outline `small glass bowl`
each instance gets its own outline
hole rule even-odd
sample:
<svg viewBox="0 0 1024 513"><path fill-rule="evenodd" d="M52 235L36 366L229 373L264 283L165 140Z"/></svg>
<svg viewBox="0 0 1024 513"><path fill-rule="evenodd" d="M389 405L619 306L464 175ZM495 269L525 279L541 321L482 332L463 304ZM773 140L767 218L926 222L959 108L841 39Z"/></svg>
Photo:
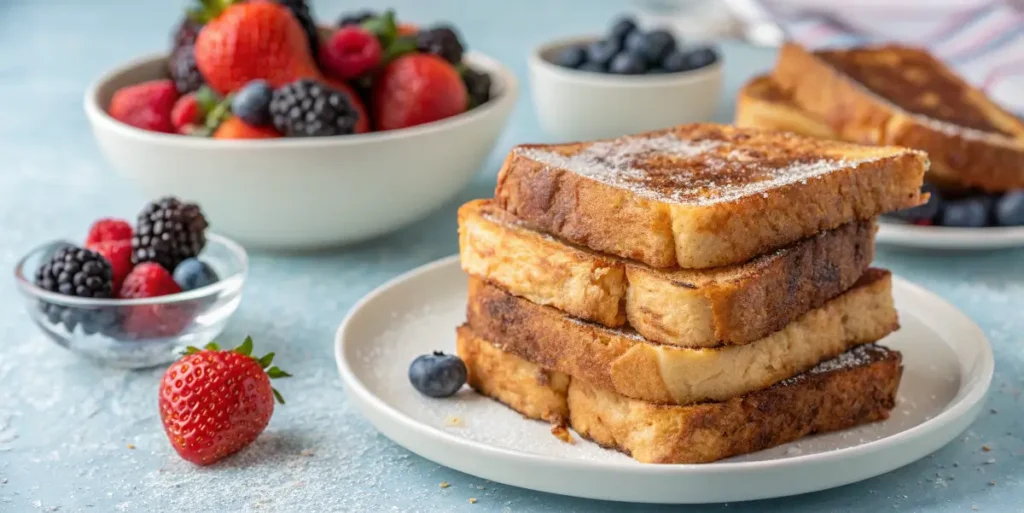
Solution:
<svg viewBox="0 0 1024 513"><path fill-rule="evenodd" d="M242 290L248 271L248 258L245 250L238 244L223 236L208 233L206 246L199 258L212 267L220 279L217 283L177 294L143 299L98 299L67 296L44 290L33 284L35 272L57 249L70 243L54 241L34 249L19 261L15 268L15 278L19 289L25 298L27 310L34 321L51 339L71 351L106 365L132 369L152 367L175 360L183 347L204 345L218 336L240 303Z"/></svg>

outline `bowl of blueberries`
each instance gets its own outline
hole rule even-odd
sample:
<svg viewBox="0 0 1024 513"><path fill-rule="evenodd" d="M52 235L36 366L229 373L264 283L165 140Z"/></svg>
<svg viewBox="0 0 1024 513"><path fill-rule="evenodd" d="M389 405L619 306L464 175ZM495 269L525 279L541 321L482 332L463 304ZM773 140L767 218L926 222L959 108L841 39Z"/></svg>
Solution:
<svg viewBox="0 0 1024 513"><path fill-rule="evenodd" d="M93 223L83 244L62 240L47 242L30 251L15 265L15 281L24 299L30 317L51 340L77 354L102 364L122 368L146 368L174 361L184 347L204 345L218 336L240 303L248 268L248 258L244 249L228 238L207 232L207 222L198 205L167 197L148 204L139 215L134 226L124 220L105 218Z"/></svg>
<svg viewBox="0 0 1024 513"><path fill-rule="evenodd" d="M1024 246L1024 190L1008 191L1000 194L960 191L944 191L929 182L923 186L923 191L930 194L929 201L923 205L884 216L878 234L878 242L911 247L961 249L991 249Z"/></svg>
<svg viewBox="0 0 1024 513"><path fill-rule="evenodd" d="M533 51L529 61L530 79L534 103L542 128L552 136L565 140L578 140L611 137L668 127L684 123L707 121L714 115L721 93L722 59L714 47L687 43L668 30L657 28L645 30L628 16L617 18L604 35L566 38L544 44Z"/></svg>

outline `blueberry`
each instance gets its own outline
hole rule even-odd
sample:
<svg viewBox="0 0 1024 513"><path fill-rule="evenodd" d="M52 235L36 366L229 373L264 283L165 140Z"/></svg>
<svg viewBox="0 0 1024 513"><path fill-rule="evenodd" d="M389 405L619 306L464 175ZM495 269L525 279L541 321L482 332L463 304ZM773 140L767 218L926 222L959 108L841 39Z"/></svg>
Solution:
<svg viewBox="0 0 1024 513"><path fill-rule="evenodd" d="M944 226L959 227L983 227L988 224L989 214L985 201L975 197L971 197L965 199L946 201L943 209L939 218L939 224Z"/></svg>
<svg viewBox="0 0 1024 513"><path fill-rule="evenodd" d="M436 350L433 354L419 356L410 365L408 373L409 379L414 388L421 393L430 397L448 397L454 394L465 384L467 377L467 369L464 363L458 356L445 354Z"/></svg>
<svg viewBox="0 0 1024 513"><path fill-rule="evenodd" d="M233 98L231 104L232 113L246 123L255 126L263 126L271 123L270 107L273 91L269 83L263 80L255 80L250 82L237 92Z"/></svg>
<svg viewBox="0 0 1024 513"><path fill-rule="evenodd" d="M678 72L694 70L707 66L713 63L718 59L717 54L711 47L700 47L687 51L679 50L669 53L661 63L664 68L672 72Z"/></svg>
<svg viewBox="0 0 1024 513"><path fill-rule="evenodd" d="M173 277L176 283L184 290L191 290L215 283L219 280L215 271L207 264L195 258L190 258L181 262L174 270Z"/></svg>
<svg viewBox="0 0 1024 513"><path fill-rule="evenodd" d="M994 210L995 225L1003 226L1019 226L1024 225L1024 190L1016 190L1008 193L1001 197L996 203Z"/></svg>
<svg viewBox="0 0 1024 513"><path fill-rule="evenodd" d="M610 40L601 40L591 43L587 48L587 62L595 63L600 65L606 67L614 57L621 50L620 46L617 42Z"/></svg>
<svg viewBox="0 0 1024 513"><path fill-rule="evenodd" d="M583 47L573 46L560 50L553 58L553 63L559 66L570 68L577 68L586 61L586 51Z"/></svg>
<svg viewBox="0 0 1024 513"><path fill-rule="evenodd" d="M910 222L923 221L934 221L939 214L942 207L943 200L937 187L931 184L925 184L922 188L923 192L930 193L930 198L925 204L915 207L895 212L891 214L893 217Z"/></svg>
<svg viewBox="0 0 1024 513"><path fill-rule="evenodd" d="M587 61L582 64L578 69L584 71L588 71L592 72L603 73L607 71L606 67L600 64L593 62Z"/></svg>
<svg viewBox="0 0 1024 513"><path fill-rule="evenodd" d="M624 16L617 19L613 24L608 35L608 39L617 41L620 46L624 43L626 38L633 32L637 30L637 23L630 17Z"/></svg>
<svg viewBox="0 0 1024 513"><path fill-rule="evenodd" d="M614 57L609 66L609 72L615 74L643 74L646 70L646 62L644 57L636 53L627 50L620 53Z"/></svg>
<svg viewBox="0 0 1024 513"><path fill-rule="evenodd" d="M636 31L630 33L625 42L625 48L628 50L643 56L649 64L654 65L661 63L666 56L676 48L676 42L672 34L664 30L656 30L647 33Z"/></svg>

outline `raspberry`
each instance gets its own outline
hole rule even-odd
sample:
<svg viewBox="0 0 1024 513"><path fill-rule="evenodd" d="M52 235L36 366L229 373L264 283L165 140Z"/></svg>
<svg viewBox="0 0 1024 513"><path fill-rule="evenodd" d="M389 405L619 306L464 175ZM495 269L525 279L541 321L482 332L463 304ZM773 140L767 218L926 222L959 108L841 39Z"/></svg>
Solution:
<svg viewBox="0 0 1024 513"><path fill-rule="evenodd" d="M190 324L193 316L191 303L186 302L181 304L139 305L130 306L122 326L123 330L130 338L157 338L175 336ZM182 290L168 271L158 264L147 261L136 266L125 279L120 292L120 297L126 299L155 297L178 293Z"/></svg>
<svg viewBox="0 0 1024 513"><path fill-rule="evenodd" d="M203 120L199 103L194 93L190 93L181 97L174 105L171 115L172 123L176 131L183 134L188 133L189 128L197 124L201 124Z"/></svg>
<svg viewBox="0 0 1024 513"><path fill-rule="evenodd" d="M373 92L373 118L379 129L384 130L398 129L436 121L464 112L468 104L466 87L459 74L452 65L439 57L431 54L408 54L397 59L388 65L375 82Z"/></svg>
<svg viewBox="0 0 1024 513"><path fill-rule="evenodd" d="M110 241L130 240L133 236L133 231L132 227L127 221L114 218L104 218L97 221L91 226L85 242L86 246L96 243Z"/></svg>
<svg viewBox="0 0 1024 513"><path fill-rule="evenodd" d="M178 92L173 82L168 79L162 79L145 82L135 85L125 87L115 92L108 109L109 114L114 118L122 122L141 129L159 132L171 133L175 130L171 120L171 112L178 97Z"/></svg>
<svg viewBox="0 0 1024 513"><path fill-rule="evenodd" d="M348 25L335 32L324 46L322 62L328 72L340 79L347 80L363 75L380 64L382 51L381 45L377 38L370 32L356 25Z"/></svg>
<svg viewBox="0 0 1024 513"><path fill-rule="evenodd" d="M134 267L124 280L121 288L119 297L127 299L156 297L178 293L182 291L180 287L174 280L172 275L160 265L154 262L144 262Z"/></svg>
<svg viewBox="0 0 1024 513"><path fill-rule="evenodd" d="M130 239L122 240L109 240L87 244L86 248L96 252L103 256L110 265L112 269L113 291L115 294L119 293L123 282L134 266L131 261L132 251L132 244Z"/></svg>

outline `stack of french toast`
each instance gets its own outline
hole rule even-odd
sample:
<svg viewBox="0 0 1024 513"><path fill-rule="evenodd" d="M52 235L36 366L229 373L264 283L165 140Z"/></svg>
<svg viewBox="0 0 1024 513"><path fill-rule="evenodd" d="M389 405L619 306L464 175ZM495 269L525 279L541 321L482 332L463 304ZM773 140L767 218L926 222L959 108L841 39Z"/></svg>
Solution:
<svg viewBox="0 0 1024 513"><path fill-rule="evenodd" d="M1024 121L1002 108L925 50L895 45L812 51L792 42L782 48L772 73L754 78L741 89L737 101L735 123L740 126L790 131L803 135L868 144L895 145L927 151L931 162L928 180L944 191L978 190L984 193L1003 193L1024 187Z"/></svg>
<svg viewBox="0 0 1024 513"><path fill-rule="evenodd" d="M875 343L899 327L888 270L872 268L877 215L922 204L921 183L930 162L922 152L887 146L871 147L775 132L710 124L696 124L609 140L559 145L521 145L512 149L501 169L493 199L470 201L459 210L460 264L470 276L466 323L457 330L457 351L468 367L469 385L528 417L554 423L553 432L575 442L566 427L604 447L620 450L643 462L674 463L709 462L786 443L813 433L833 431L886 418L894 405L902 370L900 353Z"/></svg>

